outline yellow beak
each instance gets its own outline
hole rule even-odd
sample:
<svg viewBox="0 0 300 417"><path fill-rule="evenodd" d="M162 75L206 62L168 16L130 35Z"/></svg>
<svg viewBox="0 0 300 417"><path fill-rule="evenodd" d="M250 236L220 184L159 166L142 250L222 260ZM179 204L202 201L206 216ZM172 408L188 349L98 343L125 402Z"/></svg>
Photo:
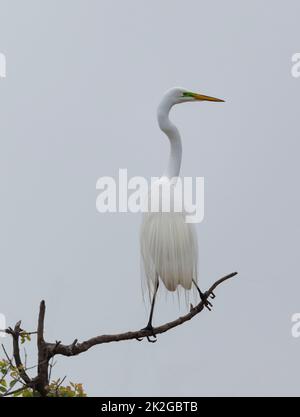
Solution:
<svg viewBox="0 0 300 417"><path fill-rule="evenodd" d="M193 93L192 95L196 100L203 101L220 102L224 102L224 100L217 98L204 95L200 94Z"/></svg>

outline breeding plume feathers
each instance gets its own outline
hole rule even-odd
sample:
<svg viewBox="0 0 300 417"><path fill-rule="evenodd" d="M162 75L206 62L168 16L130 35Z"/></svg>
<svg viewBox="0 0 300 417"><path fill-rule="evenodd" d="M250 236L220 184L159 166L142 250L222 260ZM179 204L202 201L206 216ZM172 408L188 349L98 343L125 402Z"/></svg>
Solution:
<svg viewBox="0 0 300 417"><path fill-rule="evenodd" d="M186 223L184 213L169 212L145 213L142 224L140 237L141 249L141 253L146 281L150 296L153 294L158 276L169 291L175 291L180 285L186 290L190 290L192 286L193 280L197 282L197 270L198 252L196 232L193 224Z"/></svg>

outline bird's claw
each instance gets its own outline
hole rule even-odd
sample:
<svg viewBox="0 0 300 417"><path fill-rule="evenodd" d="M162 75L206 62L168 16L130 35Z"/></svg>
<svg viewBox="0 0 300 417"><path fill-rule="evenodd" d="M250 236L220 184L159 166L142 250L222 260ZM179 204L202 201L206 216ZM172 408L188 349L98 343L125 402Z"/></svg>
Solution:
<svg viewBox="0 0 300 417"><path fill-rule="evenodd" d="M146 335L147 340L151 343L155 343L157 340L157 338L154 332L154 330L153 326L149 325L148 325L144 328L140 330L143 331L151 331L151 333L150 335ZM143 336L142 338L135 338L139 341L141 341L143 340ZM149 336L153 336L154 338L155 339L151 339L151 337Z"/></svg>
<svg viewBox="0 0 300 417"><path fill-rule="evenodd" d="M206 307L210 312L213 306L211 302L207 300L208 296L207 293L203 293L205 294L202 294L201 299L205 307ZM216 296L212 297L212 298L216 298L214 297Z"/></svg>
<svg viewBox="0 0 300 417"><path fill-rule="evenodd" d="M152 343L156 343L157 341L157 337L154 335L153 334L154 339L152 339L148 336L146 336L148 341L148 342Z"/></svg>
<svg viewBox="0 0 300 417"><path fill-rule="evenodd" d="M212 292L210 296L212 300L213 299L216 297L214 293Z"/></svg>

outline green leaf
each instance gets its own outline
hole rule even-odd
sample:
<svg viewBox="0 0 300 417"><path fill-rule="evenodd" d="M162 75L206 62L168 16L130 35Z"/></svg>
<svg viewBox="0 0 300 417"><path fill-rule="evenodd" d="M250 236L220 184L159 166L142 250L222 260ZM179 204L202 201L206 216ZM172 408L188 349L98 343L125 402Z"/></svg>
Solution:
<svg viewBox="0 0 300 417"><path fill-rule="evenodd" d="M29 390L25 390L22 392L22 396L25 397L33 397L33 393L32 391L28 389Z"/></svg>
<svg viewBox="0 0 300 417"><path fill-rule="evenodd" d="M7 387L7 383L5 379L4 379L0 381L0 383L3 387Z"/></svg>
<svg viewBox="0 0 300 417"><path fill-rule="evenodd" d="M12 380L12 382L11 380L9 384L10 388L13 388L16 384L18 381L16 380Z"/></svg>

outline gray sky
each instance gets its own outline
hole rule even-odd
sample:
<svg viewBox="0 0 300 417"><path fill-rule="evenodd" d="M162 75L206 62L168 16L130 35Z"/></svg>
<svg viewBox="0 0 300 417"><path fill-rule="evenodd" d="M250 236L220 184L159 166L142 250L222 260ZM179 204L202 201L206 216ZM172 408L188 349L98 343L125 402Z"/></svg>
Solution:
<svg viewBox="0 0 300 417"><path fill-rule="evenodd" d="M100 346L73 359L60 357L53 376L83 383L89 395L298 395L300 391L300 340L291 337L291 314L300 311L299 250L299 106L300 80L291 76L291 56L300 50L299 1L197 1L85 0L1 1L0 50L7 57L7 79L0 79L1 145L0 162L1 211L0 222L0 260L1 297L0 312L5 314L9 325L22 318L25 329L35 328L39 301L44 297L47 303L46 334L48 340L62 340L66 343L96 335L137 329L146 325L147 313L141 295L138 239L140 214L100 214L95 211L96 179L104 175L115 176L120 168L128 168L130 175L156 176L163 172L168 154L168 144L156 124L156 107L164 91L175 85L226 99L225 105L178 105L172 115L183 136L183 156L182 175L205 177L205 221L198 226L201 288L205 288L222 275L237 270L240 276L218 289L213 312L205 312L190 322L160 337L156 344L128 342ZM154 324L160 324L185 312L185 306L180 307L162 295L157 306Z"/></svg>

